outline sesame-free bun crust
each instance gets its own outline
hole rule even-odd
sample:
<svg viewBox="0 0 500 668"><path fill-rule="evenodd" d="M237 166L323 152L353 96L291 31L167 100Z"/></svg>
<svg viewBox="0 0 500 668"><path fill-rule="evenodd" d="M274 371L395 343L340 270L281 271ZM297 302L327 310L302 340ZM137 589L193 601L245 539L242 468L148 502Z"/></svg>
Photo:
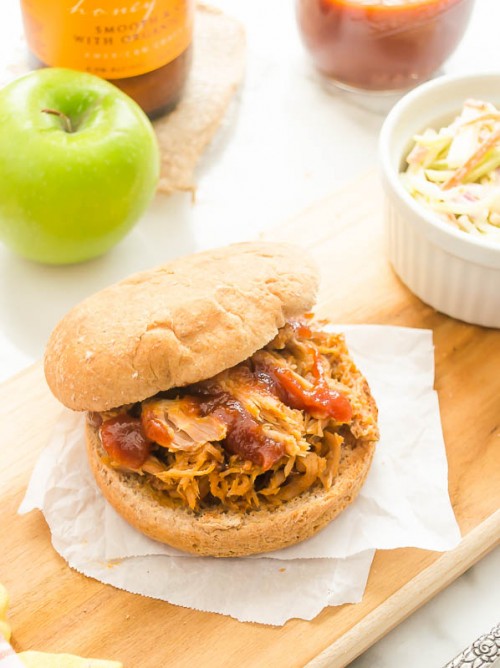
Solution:
<svg viewBox="0 0 500 668"><path fill-rule="evenodd" d="M51 391L66 406L75 410L101 411L142 400L164 390L206 379L242 361L269 342L288 319L309 310L315 302L318 280L316 269L303 250L291 245L267 242L251 242L232 245L180 258L152 270L138 273L89 297L70 311L58 324L50 337L45 353L45 375Z"/></svg>
<svg viewBox="0 0 500 668"><path fill-rule="evenodd" d="M104 496L127 522L151 538L188 552L203 556L234 557L275 550L292 545L312 536L332 520L354 500L365 480L374 454L375 443L371 441L356 441L343 444L339 472L332 487L327 492L322 488L315 488L273 509L260 509L242 513L213 509L195 513L183 507L171 508L161 503L159 494L146 485L144 476L111 468L106 462L97 429L87 421L86 437L89 462L95 478ZM376 418L377 409L366 382L362 385L366 403L365 419Z"/></svg>

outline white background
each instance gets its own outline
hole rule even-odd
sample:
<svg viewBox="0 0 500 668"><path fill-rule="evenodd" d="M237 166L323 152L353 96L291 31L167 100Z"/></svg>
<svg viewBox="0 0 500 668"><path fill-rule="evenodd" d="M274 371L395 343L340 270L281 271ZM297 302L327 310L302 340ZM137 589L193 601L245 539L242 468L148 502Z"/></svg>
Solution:
<svg viewBox="0 0 500 668"><path fill-rule="evenodd" d="M377 136L385 114L356 105L342 97L326 93L320 86L300 44L295 25L293 3L288 0L215 0L211 2L244 22L248 38L248 57L245 83L209 151L204 156L197 175L198 189L195 205L187 194L157 198L134 231L107 256L80 266L62 268L37 266L15 257L0 245L0 378L5 378L41 356L48 334L60 316L84 296L134 270L157 264L178 254L256 236L259 231L286 219L376 164ZM493 626L500 619L500 550L495 551L353 663L354 668L429 668L441 666L478 635ZM500 0L476 0L476 9L464 41L444 69L449 73L500 69ZM2 0L0 7L0 68L10 61L22 29L16 0Z"/></svg>

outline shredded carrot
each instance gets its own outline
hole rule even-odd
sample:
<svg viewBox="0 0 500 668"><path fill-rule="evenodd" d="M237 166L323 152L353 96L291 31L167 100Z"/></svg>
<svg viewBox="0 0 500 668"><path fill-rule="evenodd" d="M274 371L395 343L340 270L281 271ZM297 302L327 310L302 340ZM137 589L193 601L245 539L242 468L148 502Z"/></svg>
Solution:
<svg viewBox="0 0 500 668"><path fill-rule="evenodd" d="M489 120L500 121L500 112L490 113L486 113L461 124L460 127L461 128L468 126L471 126L476 124L485 122Z"/></svg>
<svg viewBox="0 0 500 668"><path fill-rule="evenodd" d="M485 155L500 141L500 128L499 128L487 138L465 163L453 173L451 177L444 183L443 190L447 190L451 188L459 185L465 181L467 177L480 162Z"/></svg>

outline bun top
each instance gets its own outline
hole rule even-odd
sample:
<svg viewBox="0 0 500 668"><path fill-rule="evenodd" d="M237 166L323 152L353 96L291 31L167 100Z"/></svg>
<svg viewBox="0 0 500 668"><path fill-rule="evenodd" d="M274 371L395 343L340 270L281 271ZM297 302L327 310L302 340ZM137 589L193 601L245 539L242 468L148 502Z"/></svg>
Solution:
<svg viewBox="0 0 500 668"><path fill-rule="evenodd" d="M72 309L58 324L50 336L45 355L45 375L51 391L64 404L71 409L101 411L145 399L161 391L206 379L242 361L272 340L287 319L304 313L314 305L318 281L317 271L310 258L299 248L286 244L266 242L242 243L183 257L151 270L137 273L91 296Z"/></svg>

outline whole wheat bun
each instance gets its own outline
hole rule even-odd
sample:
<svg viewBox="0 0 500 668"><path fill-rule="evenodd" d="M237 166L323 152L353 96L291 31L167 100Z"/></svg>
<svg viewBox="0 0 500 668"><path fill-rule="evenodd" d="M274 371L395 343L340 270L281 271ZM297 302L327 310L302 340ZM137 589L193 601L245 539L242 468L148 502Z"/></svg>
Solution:
<svg viewBox="0 0 500 668"><path fill-rule="evenodd" d="M237 557L275 550L295 544L312 536L332 520L355 499L364 482L371 463L375 448L374 441L360 441L343 445L339 471L334 483L329 490L315 488L275 508L254 510L241 513L213 508L196 513L181 507L173 509L161 503L153 491L144 485L140 475L118 471L105 464L103 460L104 451L96 428L87 422L86 433L87 451L91 469L103 495L127 522L149 537L187 552L202 556L225 557ZM376 407L365 382L366 400L372 413L376 415Z"/></svg>
<svg viewBox="0 0 500 668"><path fill-rule="evenodd" d="M77 410L102 411L144 400L161 391L207 379L246 359L270 342L289 319L307 312L314 304L318 281L315 267L301 249L287 244L258 242L234 245L181 258L156 269L136 274L90 297L72 310L57 326L50 338L45 355L45 374L52 392L64 405ZM168 508L159 493L146 484L147 478L137 473L120 471L109 465L94 421L88 420L86 430L88 457L95 478L104 496L127 521L149 537L197 555L221 557L236 557L279 549L299 542L315 534L350 504L358 494L370 467L375 445L373 441L356 440L351 436L343 443L339 470L331 489L314 488L277 507L238 512L215 507L195 512L183 507ZM363 416L367 425L376 420L377 410L367 383L361 376L358 387L363 400Z"/></svg>
<svg viewBox="0 0 500 668"><path fill-rule="evenodd" d="M101 411L146 399L160 391L206 379L242 361L272 340L287 319L304 313L314 305L318 282L317 271L312 262L302 250L292 245L268 242L252 242L236 244L180 258L152 270L135 274L91 296L72 309L57 325L48 342L45 355L45 376L51 391L66 406L75 410Z"/></svg>

